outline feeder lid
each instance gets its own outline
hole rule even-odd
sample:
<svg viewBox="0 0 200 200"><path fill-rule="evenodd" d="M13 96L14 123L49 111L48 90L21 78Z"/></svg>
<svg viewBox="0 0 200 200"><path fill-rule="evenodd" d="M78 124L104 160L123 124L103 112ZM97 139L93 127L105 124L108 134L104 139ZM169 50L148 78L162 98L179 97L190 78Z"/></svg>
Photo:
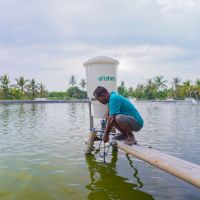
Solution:
<svg viewBox="0 0 200 200"><path fill-rule="evenodd" d="M83 63L84 66L87 66L91 64L102 63L112 63L118 65L119 65L119 61L116 60L112 58L105 56L96 56L98 57L94 57L90 59Z"/></svg>

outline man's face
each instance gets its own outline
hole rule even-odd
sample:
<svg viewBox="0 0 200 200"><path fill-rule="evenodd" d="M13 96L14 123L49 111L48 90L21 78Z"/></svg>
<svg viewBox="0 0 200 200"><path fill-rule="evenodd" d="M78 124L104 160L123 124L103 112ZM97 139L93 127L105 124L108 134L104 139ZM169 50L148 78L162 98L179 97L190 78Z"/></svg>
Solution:
<svg viewBox="0 0 200 200"><path fill-rule="evenodd" d="M103 104L107 104L108 100L106 96L107 95L102 95L100 96L95 98L99 101L99 102Z"/></svg>

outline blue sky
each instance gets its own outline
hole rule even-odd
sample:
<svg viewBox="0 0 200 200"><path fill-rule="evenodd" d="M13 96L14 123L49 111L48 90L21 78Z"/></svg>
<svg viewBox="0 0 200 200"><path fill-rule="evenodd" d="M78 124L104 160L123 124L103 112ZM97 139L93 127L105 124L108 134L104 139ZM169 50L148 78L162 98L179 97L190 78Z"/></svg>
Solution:
<svg viewBox="0 0 200 200"><path fill-rule="evenodd" d="M7 73L14 84L14 79L23 76L28 79L34 78L39 82L43 82L50 91L55 90L66 90L71 75L74 74L79 83L81 78L85 78L84 67L81 65L88 59L95 56L109 56L119 60L118 81L124 80L127 87L131 86L135 86L139 83L145 83L146 79L159 75L162 75L170 82L172 78L178 76L183 80L189 79L194 80L200 77L200 0L194 0L83 0L18 0L2 0L0 3L0 75Z"/></svg>

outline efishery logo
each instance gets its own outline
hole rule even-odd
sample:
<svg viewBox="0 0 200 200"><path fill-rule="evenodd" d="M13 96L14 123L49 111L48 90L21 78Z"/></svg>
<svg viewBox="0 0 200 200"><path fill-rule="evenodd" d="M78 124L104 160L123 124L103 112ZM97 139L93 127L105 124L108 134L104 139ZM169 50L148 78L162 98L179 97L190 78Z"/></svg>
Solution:
<svg viewBox="0 0 200 200"><path fill-rule="evenodd" d="M115 81L117 79L115 77L111 76L102 76L98 77L98 80L101 81Z"/></svg>

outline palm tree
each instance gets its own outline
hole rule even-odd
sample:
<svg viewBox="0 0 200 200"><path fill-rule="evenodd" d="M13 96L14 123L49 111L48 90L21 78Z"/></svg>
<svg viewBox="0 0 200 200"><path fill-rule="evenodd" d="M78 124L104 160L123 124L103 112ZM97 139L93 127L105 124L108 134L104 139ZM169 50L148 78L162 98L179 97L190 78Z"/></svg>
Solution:
<svg viewBox="0 0 200 200"><path fill-rule="evenodd" d="M123 89L125 87L125 83L122 79L120 87L121 86Z"/></svg>
<svg viewBox="0 0 200 200"><path fill-rule="evenodd" d="M32 79L28 82L30 83L27 85L28 92L30 93L31 97L34 97L32 98L36 97L39 92L38 91L38 85L35 80L36 79Z"/></svg>
<svg viewBox="0 0 200 200"><path fill-rule="evenodd" d="M151 78L150 78L146 80L146 85L144 89L145 89L144 92L145 92L145 96L149 99L153 99L155 95L154 96L156 86L154 82L153 82Z"/></svg>
<svg viewBox="0 0 200 200"><path fill-rule="evenodd" d="M160 76L162 75L154 77L154 81L156 88L157 92L158 91L162 89L167 87L168 86L164 83L167 83L167 80L163 80L164 76Z"/></svg>
<svg viewBox="0 0 200 200"><path fill-rule="evenodd" d="M24 94L24 90L27 82L29 81L27 80L25 80L24 77L19 77L19 79L15 79L17 83L17 85L21 90L22 96Z"/></svg>
<svg viewBox="0 0 200 200"><path fill-rule="evenodd" d="M152 90L153 89L156 87L155 83L153 82L151 78L150 78L146 80L146 87Z"/></svg>
<svg viewBox="0 0 200 200"><path fill-rule="evenodd" d="M172 83L173 88L174 86L175 92L175 99L177 99L178 95L178 91L179 85L181 81L182 80L178 77L174 77L176 78L173 78Z"/></svg>
<svg viewBox="0 0 200 200"><path fill-rule="evenodd" d="M39 83L38 86L38 92L40 97L45 97L47 93L47 89L46 91L45 86L43 83Z"/></svg>
<svg viewBox="0 0 200 200"><path fill-rule="evenodd" d="M138 84L135 90L136 94L136 99L139 99L141 96L144 90L144 85L142 84Z"/></svg>
<svg viewBox="0 0 200 200"><path fill-rule="evenodd" d="M185 91L189 98L191 98L192 88L191 82L193 82L191 80L187 79L187 80L183 82L183 86Z"/></svg>
<svg viewBox="0 0 200 200"><path fill-rule="evenodd" d="M86 81L83 79L81 79L80 85L83 90L86 86Z"/></svg>
<svg viewBox="0 0 200 200"><path fill-rule="evenodd" d="M134 90L132 86L128 88L128 96L130 96L130 97L134 96Z"/></svg>
<svg viewBox="0 0 200 200"><path fill-rule="evenodd" d="M195 84L197 91L198 95L200 95L200 79L196 79Z"/></svg>
<svg viewBox="0 0 200 200"><path fill-rule="evenodd" d="M2 91L4 99L5 98L8 96L9 88L9 82L10 84L9 76L6 74L2 74L4 75L0 76L0 88Z"/></svg>
<svg viewBox="0 0 200 200"><path fill-rule="evenodd" d="M128 92L126 88L125 87L125 82L123 81L121 81L121 83L119 87L118 88L118 93L123 96L128 96Z"/></svg>
<svg viewBox="0 0 200 200"><path fill-rule="evenodd" d="M74 75L72 75L69 81L69 84L73 86L72 87L76 85L76 80Z"/></svg>

